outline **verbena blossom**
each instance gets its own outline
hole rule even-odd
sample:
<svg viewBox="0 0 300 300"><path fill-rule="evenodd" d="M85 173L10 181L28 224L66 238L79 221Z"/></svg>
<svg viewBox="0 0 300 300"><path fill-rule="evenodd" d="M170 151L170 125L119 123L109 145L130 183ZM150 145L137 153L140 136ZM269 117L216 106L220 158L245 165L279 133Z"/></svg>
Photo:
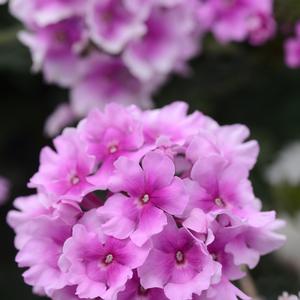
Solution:
<svg viewBox="0 0 300 300"><path fill-rule="evenodd" d="M188 106L182 102L176 102L160 109L142 111L134 106L126 108L117 104L109 104L102 111L95 109L74 129L67 129L54 140L54 149L46 147L42 150L39 171L31 178L29 186L36 189L36 195L18 198L15 202L16 209L9 213L8 222L16 233L17 261L20 267L25 267L24 279L38 295L45 295L55 300L124 299L219 300L221 294L223 300L251 299L234 285L233 281L245 276L244 265L252 269L258 264L260 257L277 249L284 243L284 237L275 232L283 223L275 218L275 212L262 212L260 202L254 195L249 176L258 156L258 144L254 141L248 141L249 131L244 125L223 126L199 112L187 115Z"/></svg>
<svg viewBox="0 0 300 300"><path fill-rule="evenodd" d="M287 65L292 68L296 68L300 67L300 22L298 22L295 27L295 36L288 39L286 41L284 45L285 53L285 60Z"/></svg>

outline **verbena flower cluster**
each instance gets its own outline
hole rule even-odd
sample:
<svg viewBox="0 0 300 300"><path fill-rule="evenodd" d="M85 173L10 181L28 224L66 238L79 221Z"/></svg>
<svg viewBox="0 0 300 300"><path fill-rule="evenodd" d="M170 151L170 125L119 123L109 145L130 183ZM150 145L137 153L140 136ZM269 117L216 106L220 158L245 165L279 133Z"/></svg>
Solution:
<svg viewBox="0 0 300 300"><path fill-rule="evenodd" d="M68 128L54 140L54 149L46 147L41 151L39 171L30 179L29 187L36 188L36 194L14 200L16 209L8 214L8 222L16 233L15 245L19 251L16 260L20 267L27 268L24 274L25 282L33 287L35 293L48 296L55 300L92 299L124 299L219 300L250 299L231 282L243 277L245 264L252 269L256 266L261 256L279 248L285 239L274 231L282 225L273 212L261 212L261 203L253 194L249 173L256 161L258 153L258 144L254 141L247 141L249 130L243 125L220 126L215 121L199 112L187 115L188 106L180 101L159 109L143 111L134 106L125 108L116 104L108 104L104 111L94 110L75 128Z"/></svg>
<svg viewBox="0 0 300 300"><path fill-rule="evenodd" d="M10 0L10 9L12 14L25 24L26 30L20 33L20 40L31 49L34 71L42 71L47 82L55 83L70 89L70 106L59 107L48 121L46 127L47 134L53 135L61 128L72 120L85 116L92 107L102 107L108 102L118 102L124 104L135 104L144 108L150 107L153 94L166 80L171 73L186 74L189 70L186 62L200 51L202 39L205 33L212 32L219 42L223 43L233 41L248 41L254 45L262 44L273 35L276 27L273 17L273 0L237 0L231 1L215 0L52 0Z"/></svg>
<svg viewBox="0 0 300 300"><path fill-rule="evenodd" d="M197 0L45 0L10 0L10 9L13 15L25 24L27 31L20 33L20 40L31 49L33 60L33 69L37 71L42 70L46 81L55 83L71 89L71 104L72 110L76 115L85 116L91 107L102 106L108 101L126 104L133 103L143 107L148 107L151 102L151 95L171 72L185 72L187 68L186 62L199 51L201 34L197 18Z"/></svg>

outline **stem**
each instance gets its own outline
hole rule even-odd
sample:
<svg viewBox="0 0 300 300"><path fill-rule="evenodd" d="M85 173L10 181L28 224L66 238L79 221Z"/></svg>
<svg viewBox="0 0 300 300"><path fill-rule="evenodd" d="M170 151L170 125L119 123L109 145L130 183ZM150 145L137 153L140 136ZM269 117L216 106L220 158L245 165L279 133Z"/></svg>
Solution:
<svg viewBox="0 0 300 300"><path fill-rule="evenodd" d="M20 27L18 26L14 26L16 27L13 27L3 30L0 31L0 45L2 46L10 43L13 42L17 41L17 34L20 29Z"/></svg>
<svg viewBox="0 0 300 300"><path fill-rule="evenodd" d="M243 278L240 281L241 289L249 296L254 300L262 300L262 298L259 294L253 279L248 270L245 270L245 271L247 275Z"/></svg>

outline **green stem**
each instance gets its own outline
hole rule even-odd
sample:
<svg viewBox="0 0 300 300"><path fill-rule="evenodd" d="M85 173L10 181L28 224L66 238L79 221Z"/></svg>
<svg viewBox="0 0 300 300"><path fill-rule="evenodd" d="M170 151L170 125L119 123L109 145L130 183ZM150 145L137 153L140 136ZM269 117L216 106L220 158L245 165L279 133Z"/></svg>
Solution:
<svg viewBox="0 0 300 300"><path fill-rule="evenodd" d="M17 33L19 32L20 28L19 26L14 26L16 27L12 27L5 30L1 30L0 33L0 46L1 46L12 43L13 42L17 41Z"/></svg>

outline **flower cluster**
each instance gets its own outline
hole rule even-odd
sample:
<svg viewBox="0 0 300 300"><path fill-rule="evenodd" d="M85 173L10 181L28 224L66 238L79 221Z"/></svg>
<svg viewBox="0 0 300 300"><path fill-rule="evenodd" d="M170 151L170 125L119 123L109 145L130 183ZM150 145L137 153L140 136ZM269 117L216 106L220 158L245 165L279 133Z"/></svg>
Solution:
<svg viewBox="0 0 300 300"><path fill-rule="evenodd" d="M13 15L25 24L27 31L20 34L21 41L31 49L33 60L33 69L37 71L42 70L46 80L71 89L71 104L72 110L78 117L85 116L91 107L100 107L109 101L125 104L134 103L140 106L149 106L152 94L171 72L183 72L187 70L186 62L199 51L201 33L198 25L196 4L198 0L52 0L10 0L10 9Z"/></svg>
<svg viewBox="0 0 300 300"><path fill-rule="evenodd" d="M128 299L217 300L250 299L231 282L243 277L245 264L252 269L256 266L261 256L279 248L285 239L274 231L282 225L273 212L261 212L260 201L255 197L248 177L258 155L258 144L254 141L247 141L249 130L243 125L220 126L213 120L199 112L187 115L188 106L182 102L176 102L161 109L142 111L134 106L125 108L116 104L108 104L104 111L94 110L75 128L69 128L53 141L55 149L46 146L41 152L39 170L30 181L29 186L38 190L35 195L15 199L15 209L8 214L8 222L16 233L15 246L19 250L16 260L20 267L28 268L24 274L25 283L33 286L36 293L46 295L55 300L86 299Z"/></svg>
<svg viewBox="0 0 300 300"><path fill-rule="evenodd" d="M296 68L300 67L300 22L298 22L295 27L295 37L290 37L292 38L287 39L284 45L285 51L285 60L287 65L291 68Z"/></svg>
<svg viewBox="0 0 300 300"><path fill-rule="evenodd" d="M238 42L247 40L253 45L258 45L264 43L274 35L276 27L276 24L273 15L273 0L235 0L231 1L217 0L199 0L201 4L198 12L200 23L204 29L211 31L219 42L224 43L231 41L236 41Z"/></svg>

